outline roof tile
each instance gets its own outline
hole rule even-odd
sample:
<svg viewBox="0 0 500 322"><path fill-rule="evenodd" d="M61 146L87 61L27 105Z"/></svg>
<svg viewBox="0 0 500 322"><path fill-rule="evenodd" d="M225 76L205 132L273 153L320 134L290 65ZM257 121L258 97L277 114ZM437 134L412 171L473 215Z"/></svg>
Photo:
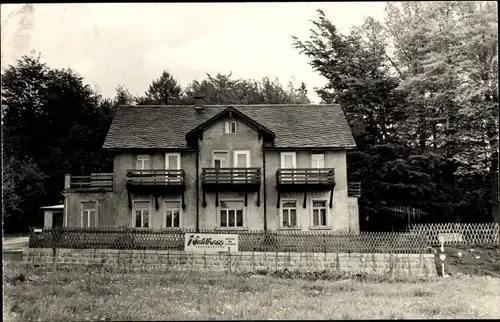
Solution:
<svg viewBox="0 0 500 322"><path fill-rule="evenodd" d="M185 134L202 123L216 115L229 106L233 107L275 133L275 147L306 148L343 148L350 149L355 148L355 142L341 107L337 105L301 105L209 105L198 111L192 106L123 106L119 107L113 120L103 146L104 149L149 148L187 148Z"/></svg>

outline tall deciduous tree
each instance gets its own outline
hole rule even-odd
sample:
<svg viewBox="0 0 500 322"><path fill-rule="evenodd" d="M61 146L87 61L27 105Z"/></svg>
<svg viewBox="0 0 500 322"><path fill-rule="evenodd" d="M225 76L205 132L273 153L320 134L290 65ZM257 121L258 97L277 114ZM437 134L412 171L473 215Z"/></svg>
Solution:
<svg viewBox="0 0 500 322"><path fill-rule="evenodd" d="M3 161L10 169L10 181L17 185L11 190L15 195L10 199L19 202L11 204L20 210L15 212L26 226L38 223L37 219L40 206L62 202L61 190L63 190L64 174L68 173L85 175L101 169L103 161L100 151L114 111L112 104L108 104L83 81L82 77L70 70L51 69L41 61L40 56L33 54L20 58L16 65L10 66L2 73L3 141ZM39 189L39 183L43 181L43 189ZM19 167L25 168L22 172Z"/></svg>

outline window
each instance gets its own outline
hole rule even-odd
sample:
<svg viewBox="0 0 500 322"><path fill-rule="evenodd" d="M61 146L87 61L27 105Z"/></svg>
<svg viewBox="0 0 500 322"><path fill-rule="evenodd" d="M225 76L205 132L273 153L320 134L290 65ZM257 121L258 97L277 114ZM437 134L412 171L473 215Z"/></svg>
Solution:
<svg viewBox="0 0 500 322"><path fill-rule="evenodd" d="M80 223L82 228L92 227L96 227L97 223L97 203L95 202L82 202L81 207L81 219Z"/></svg>
<svg viewBox="0 0 500 322"><path fill-rule="evenodd" d="M328 203L324 200L313 200L312 203L312 216L313 226L327 226L327 210L326 203Z"/></svg>
<svg viewBox="0 0 500 322"><path fill-rule="evenodd" d="M229 159L228 152L213 152L213 166L216 168L224 168L229 166Z"/></svg>
<svg viewBox="0 0 500 322"><path fill-rule="evenodd" d="M164 227L169 228L179 228L180 226L180 202L178 201L166 201L164 205L165 205L164 210Z"/></svg>
<svg viewBox="0 0 500 322"><path fill-rule="evenodd" d="M282 227L297 227L297 212L296 201L282 201Z"/></svg>
<svg viewBox="0 0 500 322"><path fill-rule="evenodd" d="M150 159L149 155L137 155L136 160L136 169L139 170L145 170L150 169Z"/></svg>
<svg viewBox="0 0 500 322"><path fill-rule="evenodd" d="M320 169L321 169L325 167L325 156L323 153L319 154L320 153L315 153L311 155L311 168Z"/></svg>
<svg viewBox="0 0 500 322"><path fill-rule="evenodd" d="M149 201L138 201L134 203L134 226L137 228L149 228L149 225L150 205Z"/></svg>
<svg viewBox="0 0 500 322"><path fill-rule="evenodd" d="M245 168L250 167L250 151L234 151L234 167L237 168Z"/></svg>
<svg viewBox="0 0 500 322"><path fill-rule="evenodd" d="M293 169L296 168L296 156L295 152L282 152L281 155L281 168L289 169Z"/></svg>
<svg viewBox="0 0 500 322"><path fill-rule="evenodd" d="M243 201L220 201L220 227L227 227L231 228L236 227L243 227Z"/></svg>
<svg viewBox="0 0 500 322"><path fill-rule="evenodd" d="M294 152L282 152L281 155L281 168L284 169L291 169L289 170L282 170L282 176L281 180L285 182L288 181L288 182L292 181L297 178L296 172L292 169L296 169L296 153Z"/></svg>
<svg viewBox="0 0 500 322"><path fill-rule="evenodd" d="M225 124L225 133L228 134L232 134L236 133L236 122L234 121L226 121Z"/></svg>
<svg viewBox="0 0 500 322"><path fill-rule="evenodd" d="M180 164L180 153L166 153L165 156L165 169L168 170L179 170L181 169ZM181 176L180 172L176 171L172 171L167 173L165 177L166 181L173 182L180 182L181 178Z"/></svg>

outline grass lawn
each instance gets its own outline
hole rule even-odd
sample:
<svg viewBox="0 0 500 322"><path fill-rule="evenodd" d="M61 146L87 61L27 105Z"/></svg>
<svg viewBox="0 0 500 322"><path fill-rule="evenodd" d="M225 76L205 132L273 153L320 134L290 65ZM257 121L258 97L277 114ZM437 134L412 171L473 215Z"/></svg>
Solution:
<svg viewBox="0 0 500 322"><path fill-rule="evenodd" d="M134 320L246 319L381 319L414 318L418 319L437 318L500 318L500 279L489 277L448 277L425 282L387 282L344 280L335 281L323 280L288 279L265 276L252 277L222 273L170 272L162 274L148 274L144 273L126 274L79 268L61 268L54 272L49 269L27 267L17 263L4 263L4 321Z"/></svg>

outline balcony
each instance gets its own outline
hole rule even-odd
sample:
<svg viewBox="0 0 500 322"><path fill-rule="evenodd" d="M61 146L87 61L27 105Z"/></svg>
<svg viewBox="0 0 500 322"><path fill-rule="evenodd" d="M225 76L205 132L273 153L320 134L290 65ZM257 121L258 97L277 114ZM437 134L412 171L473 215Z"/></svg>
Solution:
<svg viewBox="0 0 500 322"><path fill-rule="evenodd" d="M261 168L202 168L202 184L204 191L258 191L261 183Z"/></svg>
<svg viewBox="0 0 500 322"><path fill-rule="evenodd" d="M113 173L93 173L89 176L76 176L66 175L65 180L65 189L71 192L108 192L113 190Z"/></svg>
<svg viewBox="0 0 500 322"><path fill-rule="evenodd" d="M324 190L332 190L335 184L334 168L328 169L278 169L276 177L277 179L277 189L280 191L311 191L315 190L319 191Z"/></svg>
<svg viewBox="0 0 500 322"><path fill-rule="evenodd" d="M347 186L348 192L348 197L360 197L361 195L361 183L359 182L348 182Z"/></svg>
<svg viewBox="0 0 500 322"><path fill-rule="evenodd" d="M127 187L129 191L147 194L155 194L178 193L185 191L185 177L184 170L179 169L171 170L161 169L163 170L127 170Z"/></svg>

